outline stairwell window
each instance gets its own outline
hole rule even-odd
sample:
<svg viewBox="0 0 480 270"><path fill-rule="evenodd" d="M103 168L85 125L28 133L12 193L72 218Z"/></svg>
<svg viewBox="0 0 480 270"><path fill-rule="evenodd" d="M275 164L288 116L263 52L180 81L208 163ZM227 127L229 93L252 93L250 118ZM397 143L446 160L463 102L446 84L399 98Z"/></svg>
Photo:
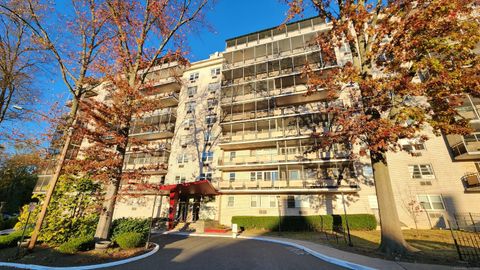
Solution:
<svg viewBox="0 0 480 270"><path fill-rule="evenodd" d="M434 179L435 177L432 166L429 164L417 164L415 165L409 165L408 167L410 175L412 179Z"/></svg>
<svg viewBox="0 0 480 270"><path fill-rule="evenodd" d="M417 195L417 198L420 204L426 211L433 210L445 210L445 206L441 195L430 195L424 194L426 195Z"/></svg>

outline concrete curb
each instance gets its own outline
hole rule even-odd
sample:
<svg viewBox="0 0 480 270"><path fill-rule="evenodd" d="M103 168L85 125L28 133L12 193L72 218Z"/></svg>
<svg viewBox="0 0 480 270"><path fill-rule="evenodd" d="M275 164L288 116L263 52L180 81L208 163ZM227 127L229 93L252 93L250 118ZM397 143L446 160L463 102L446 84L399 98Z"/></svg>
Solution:
<svg viewBox="0 0 480 270"><path fill-rule="evenodd" d="M69 270L78 270L97 269L111 267L125 264L146 258L156 253L159 249L159 245L155 243L151 243L155 245L155 247L152 251L138 256L126 259L107 263L92 265L81 266L67 267L53 267L45 266L30 264L24 264L14 263L0 262L0 266L11 267L22 269L45 270L52 270L56 269Z"/></svg>
<svg viewBox="0 0 480 270"><path fill-rule="evenodd" d="M237 236L237 237L235 237L239 239L254 240L268 242L294 247L304 251L317 258L338 266L354 270L376 270L376 269L336 258L325 255L308 248L299 244L294 243L287 241L280 240L261 237ZM178 235L190 237L190 236L207 237L213 237L232 238L232 235L226 235L204 234L191 233L175 232L164 232L160 234L168 235L169 234L174 235Z"/></svg>

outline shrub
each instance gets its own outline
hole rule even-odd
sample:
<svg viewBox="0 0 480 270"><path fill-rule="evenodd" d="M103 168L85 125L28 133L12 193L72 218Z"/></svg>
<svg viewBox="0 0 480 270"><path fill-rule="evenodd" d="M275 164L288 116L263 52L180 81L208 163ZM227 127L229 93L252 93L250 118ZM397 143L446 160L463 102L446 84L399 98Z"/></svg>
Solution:
<svg viewBox="0 0 480 270"><path fill-rule="evenodd" d="M314 216L282 216L281 219L277 216L232 216L232 222L245 229L252 229L277 230L280 223L282 231L313 231L340 230L347 227L344 215L316 215ZM374 215L366 214L352 214L347 216L350 229L357 230L372 230L376 229L377 223Z"/></svg>
<svg viewBox="0 0 480 270"><path fill-rule="evenodd" d="M0 236L0 248L4 248L16 246L18 241L21 239L22 231L16 231L9 234ZM28 235L27 233L26 231L26 235Z"/></svg>
<svg viewBox="0 0 480 270"><path fill-rule="evenodd" d="M58 251L65 254L74 254L78 252L79 251L83 251L88 250L93 248L95 244L94 239L92 236L82 236L84 237L73 238L69 239L69 240L58 247Z"/></svg>
<svg viewBox="0 0 480 270"><path fill-rule="evenodd" d="M115 241L122 249L126 249L138 247L144 244L145 244L145 238L143 234L142 233L134 232L125 232L127 233L123 233L116 236Z"/></svg>
<svg viewBox="0 0 480 270"><path fill-rule="evenodd" d="M113 221L112 227L111 230L111 240L115 240L118 235L129 232L134 232L142 234L142 237L145 238L148 234L150 223L150 219L134 218L121 218Z"/></svg>

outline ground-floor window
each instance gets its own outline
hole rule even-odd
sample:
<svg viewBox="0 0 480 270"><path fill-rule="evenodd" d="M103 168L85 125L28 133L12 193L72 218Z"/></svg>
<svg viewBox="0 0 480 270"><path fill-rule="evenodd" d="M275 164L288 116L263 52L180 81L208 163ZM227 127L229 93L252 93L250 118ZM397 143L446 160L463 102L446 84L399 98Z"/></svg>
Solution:
<svg viewBox="0 0 480 270"><path fill-rule="evenodd" d="M287 199L287 207L290 208L295 208L295 197L293 196L288 196Z"/></svg>
<svg viewBox="0 0 480 270"><path fill-rule="evenodd" d="M418 200L419 202L425 210L445 210L445 207L441 195L428 195L424 194L426 195L417 195Z"/></svg>
<svg viewBox="0 0 480 270"><path fill-rule="evenodd" d="M276 196L260 195L252 195L251 198L251 202L250 206L253 208L261 207L266 208L273 208L277 207L277 200Z"/></svg>
<svg viewBox="0 0 480 270"><path fill-rule="evenodd" d="M234 207L234 196L228 196L228 200L227 205L229 207Z"/></svg>

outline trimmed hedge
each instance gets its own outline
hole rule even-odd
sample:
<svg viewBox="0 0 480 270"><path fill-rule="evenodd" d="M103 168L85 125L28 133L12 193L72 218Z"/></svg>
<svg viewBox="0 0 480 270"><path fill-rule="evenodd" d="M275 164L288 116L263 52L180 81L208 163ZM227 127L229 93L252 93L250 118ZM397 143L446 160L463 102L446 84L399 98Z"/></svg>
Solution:
<svg viewBox="0 0 480 270"><path fill-rule="evenodd" d="M129 232L134 232L142 234L142 237L145 238L148 234L151 219L133 218L121 218L113 221L111 231L111 238L114 242L118 235Z"/></svg>
<svg viewBox="0 0 480 270"><path fill-rule="evenodd" d="M123 233L116 236L115 241L122 249L126 249L138 247L144 244L145 244L145 237L141 234L143 233L131 232L125 232L127 233Z"/></svg>
<svg viewBox="0 0 480 270"><path fill-rule="evenodd" d="M2 248L13 247L17 245L18 241L20 241L22 233L22 231L15 231L7 235L4 235L0 236L0 249ZM26 232L26 236L28 236L28 232Z"/></svg>
<svg viewBox="0 0 480 270"><path fill-rule="evenodd" d="M340 230L347 227L346 226L344 215L317 215L313 216L282 216L280 221L278 216L232 216L232 222L245 229L261 229L274 231L278 230L280 223L282 231L311 231ZM352 214L347 216L350 229L355 230L376 230L377 224L375 216L370 214Z"/></svg>
<svg viewBox="0 0 480 270"><path fill-rule="evenodd" d="M94 238L91 236L82 236L84 237L73 238L69 239L69 240L58 247L58 251L65 254L74 254L78 252L79 251L85 251L94 248L95 244Z"/></svg>

